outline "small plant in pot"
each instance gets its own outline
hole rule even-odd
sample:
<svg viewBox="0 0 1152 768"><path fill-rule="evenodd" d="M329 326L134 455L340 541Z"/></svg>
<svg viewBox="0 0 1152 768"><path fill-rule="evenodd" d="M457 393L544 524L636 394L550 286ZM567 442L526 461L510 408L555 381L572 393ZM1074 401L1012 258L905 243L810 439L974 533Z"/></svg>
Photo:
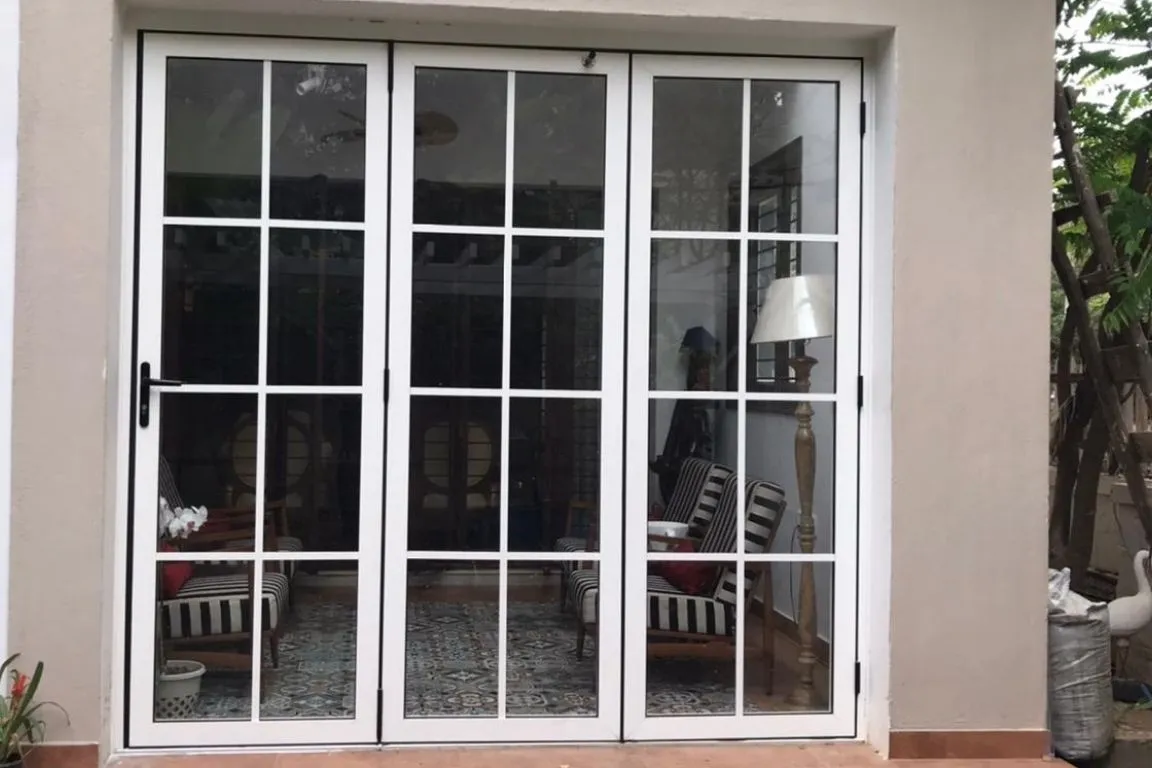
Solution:
<svg viewBox="0 0 1152 768"><path fill-rule="evenodd" d="M193 716L197 705L202 677L206 671L204 665L196 661L167 659L163 639L162 624L164 616L158 599L156 627L156 658L157 664L154 714L157 720L189 719ZM158 513L158 535L161 551L178 551L180 543L203 526L208 514L205 507L172 508L164 497L160 497ZM180 587L171 585L169 576L181 576L175 572L191 569L191 563L185 562L163 563L158 570L157 592L165 598L173 598ZM185 581L191 573L185 573L176 582Z"/></svg>
<svg viewBox="0 0 1152 768"><path fill-rule="evenodd" d="M54 707L63 713L67 722L67 713L59 705L52 702L34 700L43 675L44 666L42 662L38 662L31 677L20 672L15 666L18 654L10 657L0 667L0 677L3 681L3 694L0 698L0 768L23 768L24 757L35 743L43 741L46 729L44 720L40 716L40 711L46 706Z"/></svg>

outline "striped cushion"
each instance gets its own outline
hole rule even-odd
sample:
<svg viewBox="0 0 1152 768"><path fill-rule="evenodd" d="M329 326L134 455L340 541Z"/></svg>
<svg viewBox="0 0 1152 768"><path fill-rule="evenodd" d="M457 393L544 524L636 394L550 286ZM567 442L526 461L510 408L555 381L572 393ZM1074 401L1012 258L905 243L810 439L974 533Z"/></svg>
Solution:
<svg viewBox="0 0 1152 768"><path fill-rule="evenodd" d="M714 514L722 492L724 482L734 473L728 468L705 459L689 458L684 461L671 499L663 516L664 521L689 523L689 536L699 538L703 536Z"/></svg>
<svg viewBox="0 0 1152 768"><path fill-rule="evenodd" d="M587 551L587 540L580 537L562 537L555 542L554 551L571 553Z"/></svg>
<svg viewBox="0 0 1152 768"><path fill-rule="evenodd" d="M647 578L648 628L706 635L729 635L734 633L735 617L732 607L706 596L694 596L683 594L661 576L650 573ZM572 574L569 584L569 590L572 602L577 608L581 619L588 624L595 624L598 620L598 572L590 570L580 570Z"/></svg>
<svg viewBox="0 0 1152 768"><path fill-rule="evenodd" d="M179 639L252 632L251 587L249 575L245 574L195 577L189 580L172 600L162 600L163 631L165 639ZM264 630L271 630L277 627L288 603L289 579L283 574L266 571L263 575L262 617Z"/></svg>
<svg viewBox="0 0 1152 768"><path fill-rule="evenodd" d="M650 591L647 596L648 602L648 629L691 633L705 635L735 635L735 613L732 606L707 597L682 594Z"/></svg>
<svg viewBox="0 0 1152 768"><path fill-rule="evenodd" d="M751 480L745 483L745 509L744 552L750 554L759 554L769 551L779 528L786 504L784 490L778 485L762 481ZM732 478L725 490L725 495L715 521L701 547L701 551L735 552L736 534L736 479ZM737 574L735 568L725 568L721 574L713 595L715 600L731 605L735 605L737 598ZM745 567L744 592L746 597L753 593L756 576L761 569ZM710 545L719 548L712 550L705 549Z"/></svg>

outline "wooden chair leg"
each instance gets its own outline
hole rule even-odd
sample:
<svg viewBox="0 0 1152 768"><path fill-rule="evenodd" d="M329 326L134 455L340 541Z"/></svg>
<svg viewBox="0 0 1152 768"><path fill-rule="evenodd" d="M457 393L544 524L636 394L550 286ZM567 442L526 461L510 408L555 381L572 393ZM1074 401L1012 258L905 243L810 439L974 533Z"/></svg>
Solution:
<svg viewBox="0 0 1152 768"><path fill-rule="evenodd" d="M272 667L278 670L280 661L279 646L279 630L278 628L269 633L270 653L271 655Z"/></svg>
<svg viewBox="0 0 1152 768"><path fill-rule="evenodd" d="M582 660L584 651L585 640L587 632L585 625L581 617L577 616L576 620L577 624L577 639L576 656L577 660Z"/></svg>
<svg viewBox="0 0 1152 768"><path fill-rule="evenodd" d="M565 612L567 600L568 580L565 569L566 563L561 563L560 570L559 569L560 577L559 582L560 582L559 605L560 611Z"/></svg>
<svg viewBox="0 0 1152 768"><path fill-rule="evenodd" d="M761 579L762 593L762 650L763 682L766 694L772 695L774 688L775 646L775 616L771 570L771 563L764 563L764 572Z"/></svg>

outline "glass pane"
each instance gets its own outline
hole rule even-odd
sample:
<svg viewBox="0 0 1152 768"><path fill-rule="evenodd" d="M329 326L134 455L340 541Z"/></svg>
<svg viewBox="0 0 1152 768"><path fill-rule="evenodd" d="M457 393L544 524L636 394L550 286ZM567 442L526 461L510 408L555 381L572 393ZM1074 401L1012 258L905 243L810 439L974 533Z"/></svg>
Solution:
<svg viewBox="0 0 1152 768"><path fill-rule="evenodd" d="M507 106L507 72L417 68L415 78L414 219L415 223L500 226L504 225Z"/></svg>
<svg viewBox="0 0 1152 768"><path fill-rule="evenodd" d="M252 706L252 564L203 560L197 563L177 562L159 563L156 571L158 600L156 607L159 626L154 683L154 717L156 721L249 720ZM276 599L266 586L264 609L268 610Z"/></svg>
<svg viewBox="0 0 1152 768"><path fill-rule="evenodd" d="M268 419L266 434L266 505L276 539L266 539L266 551L358 551L359 545L361 450L361 397L354 395L267 395Z"/></svg>
<svg viewBox="0 0 1152 768"><path fill-rule="evenodd" d="M652 228L657 230L739 231L742 144L741 137L743 82L739 80L656 78L653 83Z"/></svg>
<svg viewBox="0 0 1152 768"><path fill-rule="evenodd" d="M273 62L271 87L272 135L270 166L270 204L271 218L352 221L364 221L366 101L366 70L364 66Z"/></svg>
<svg viewBox="0 0 1152 768"><path fill-rule="evenodd" d="M160 450L158 528L158 550L215 551L253 551L255 531L255 509L251 497L244 497L246 485L254 479L257 396L244 394L184 394L162 393L159 397ZM193 510L207 508L207 517L197 516Z"/></svg>
<svg viewBox="0 0 1152 768"><path fill-rule="evenodd" d="M746 443L747 479L765 481L773 487L761 493L762 508L756 513L763 519L771 518L782 491L786 505L779 525L782 531L771 543L771 552L829 553L834 552L835 404L825 402L763 402L747 401ZM806 521L799 491L802 476L798 471L797 453L803 449L796 442L802 420L808 420L812 436L808 458L800 463L805 481L811 484L813 497ZM747 553L759 553L766 542L747 538Z"/></svg>
<svg viewBox="0 0 1152 768"><path fill-rule="evenodd" d="M193 58L169 58L167 66L165 145L165 214L173 216L222 217L258 217L260 213L260 195L263 62Z"/></svg>
<svg viewBox="0 0 1152 768"><path fill-rule="evenodd" d="M738 354L743 345L739 341L739 242L711 240L657 240L652 243L650 302L650 388L656 390L736 391L738 387Z"/></svg>
<svg viewBox="0 0 1152 768"><path fill-rule="evenodd" d="M649 551L702 551L706 543L713 552L735 553L735 516L739 507L737 495L724 500L725 484L734 474L737 463L737 403L721 401L654 399L649 403L649 455L653 457L648 483ZM719 511L722 499L727 503L723 510L726 516L723 536L709 535Z"/></svg>
<svg viewBox="0 0 1152 768"><path fill-rule="evenodd" d="M646 684L646 712L650 716L705 715L729 715L735 712L736 607L732 598L718 587L724 576L736 566L727 562L649 562L646 607L648 614Z"/></svg>
<svg viewBox="0 0 1152 768"><path fill-rule="evenodd" d="M270 235L268 383L276 385L357 385L361 383L363 342L364 274L364 236L362 232L271 229Z"/></svg>
<svg viewBox="0 0 1152 768"><path fill-rule="evenodd" d="M598 709L598 685L597 628L595 624L586 630L582 659L576 656L578 629L570 614L557 610L556 597L564 577L557 562L536 563L511 561L508 567L508 584L506 713L510 717L595 717Z"/></svg>
<svg viewBox="0 0 1152 768"><path fill-rule="evenodd" d="M755 392L806 392L831 393L835 391L836 245L829 243L810 243L753 241L749 245L747 290L748 336L747 390ZM798 358L811 360L798 375L795 363Z"/></svg>
<svg viewBox="0 0 1152 768"><path fill-rule="evenodd" d="M585 551L598 551L599 494L600 490L600 403L596 400L583 400L512 398L510 402L508 549L513 552L570 551L579 543Z"/></svg>
<svg viewBox="0 0 1152 768"><path fill-rule="evenodd" d="M308 719L347 719L355 716L357 629L356 562L341 563L344 569L336 573L325 570L324 564L295 561L274 561L267 564L264 574L265 594L272 592L285 600L275 612L266 610L263 617L263 659L259 717L263 720ZM296 577L302 570L315 574L306 583Z"/></svg>
<svg viewBox="0 0 1152 768"><path fill-rule="evenodd" d="M407 582L406 668L404 697L406 717L496 717L498 709L499 572L496 563L468 561L409 561ZM385 696L395 693L385 689Z"/></svg>
<svg viewBox="0 0 1152 768"><path fill-rule="evenodd" d="M513 241L511 344L511 386L525 389L599 389L601 381L601 355L603 296L603 243L599 240L516 237Z"/></svg>
<svg viewBox="0 0 1152 768"><path fill-rule="evenodd" d="M749 196L749 230L755 232L796 232L832 234L837 232L838 84L832 83L753 81L751 85Z"/></svg>
<svg viewBox="0 0 1152 768"><path fill-rule="evenodd" d="M412 386L479 387L500 387L502 379L503 243L500 236L448 235L415 235L413 244L412 353Z"/></svg>
<svg viewBox="0 0 1152 768"><path fill-rule="evenodd" d="M258 229L168 226L165 229L161 334L161 367L164 377L191 383L235 384L256 383L258 362L260 258Z"/></svg>
<svg viewBox="0 0 1152 768"><path fill-rule="evenodd" d="M754 597L751 610L745 621L745 641L744 710L746 714L765 714L799 712L826 712L830 710L832 627L833 562L776 563L749 563L746 584ZM813 585L813 602L806 608L802 596L805 579ZM769 609L766 613L763 608L766 596ZM769 615L768 625L762 619Z"/></svg>
<svg viewBox="0 0 1152 768"><path fill-rule="evenodd" d="M500 544L499 482L500 478L501 402L500 398L416 396L411 398L410 424L408 549L414 551L449 550L456 551L498 551Z"/></svg>
<svg viewBox="0 0 1152 768"><path fill-rule="evenodd" d="M606 80L603 76L517 73L516 82L513 224L519 227L599 229L603 227L606 100Z"/></svg>

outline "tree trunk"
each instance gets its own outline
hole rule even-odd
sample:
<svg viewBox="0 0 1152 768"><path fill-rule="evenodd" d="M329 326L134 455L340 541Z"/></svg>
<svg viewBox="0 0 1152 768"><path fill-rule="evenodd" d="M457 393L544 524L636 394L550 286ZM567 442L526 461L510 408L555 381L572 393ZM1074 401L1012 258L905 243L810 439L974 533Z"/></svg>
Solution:
<svg viewBox="0 0 1152 768"><path fill-rule="evenodd" d="M1057 467L1055 480L1051 493L1049 528L1049 550L1051 567L1059 569L1067 565L1069 540L1071 535L1073 518L1073 501L1081 460L1081 447L1084 437L1084 432L1095 409L1096 399L1095 387L1090 379L1084 379L1076 389L1069 407L1056 453Z"/></svg>
<svg viewBox="0 0 1152 768"><path fill-rule="evenodd" d="M1097 409L1088 428L1080 459L1072 506L1071 529L1067 554L1067 565L1070 569L1072 590L1082 592L1090 564L1094 544L1095 522L1099 481L1109 443L1107 423Z"/></svg>

